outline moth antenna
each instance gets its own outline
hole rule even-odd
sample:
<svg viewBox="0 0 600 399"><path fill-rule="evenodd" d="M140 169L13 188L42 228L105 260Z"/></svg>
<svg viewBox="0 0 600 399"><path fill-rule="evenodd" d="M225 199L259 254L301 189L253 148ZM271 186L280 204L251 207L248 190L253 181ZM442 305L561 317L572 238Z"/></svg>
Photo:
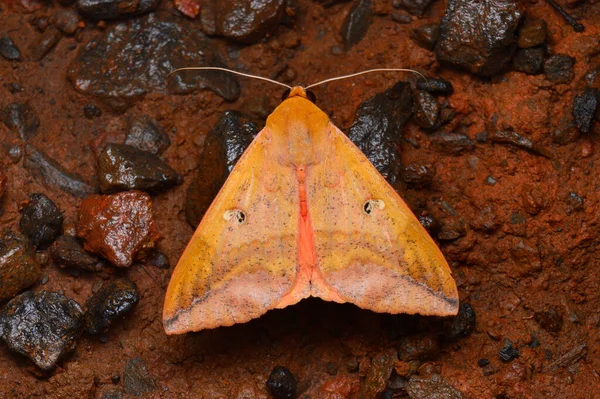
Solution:
<svg viewBox="0 0 600 399"><path fill-rule="evenodd" d="M252 78L265 81L285 87L291 90L293 88L286 84L264 77L245 73L225 68L219 67L185 67L181 68L178 68L170 72L167 76L168 77L178 72L188 70L207 70L222 71L230 73L241 76L246 77Z"/></svg>
<svg viewBox="0 0 600 399"><path fill-rule="evenodd" d="M372 69L359 72L347 75L340 76L327 79L312 84L305 87L307 89L323 84L330 82L344 79L354 77L365 74L376 72L410 72L418 75L424 79L427 83L427 78L422 74L416 70L399 68L379 68L377 69Z"/></svg>

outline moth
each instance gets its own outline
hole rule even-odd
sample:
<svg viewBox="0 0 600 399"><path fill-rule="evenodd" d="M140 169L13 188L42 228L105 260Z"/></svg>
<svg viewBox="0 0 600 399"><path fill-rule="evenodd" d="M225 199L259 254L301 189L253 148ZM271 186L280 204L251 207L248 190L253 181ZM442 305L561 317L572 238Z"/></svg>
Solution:
<svg viewBox="0 0 600 399"><path fill-rule="evenodd" d="M240 158L224 185L207 211L175 268L167 290L163 311L163 323L166 334L178 334L246 322L274 309L284 308L311 296L339 303L351 303L361 308L377 312L444 316L455 315L458 310L458 293L448 265L441 252L406 204L364 155L311 99L311 92L297 85L291 88L284 100L267 119L266 124Z"/></svg>

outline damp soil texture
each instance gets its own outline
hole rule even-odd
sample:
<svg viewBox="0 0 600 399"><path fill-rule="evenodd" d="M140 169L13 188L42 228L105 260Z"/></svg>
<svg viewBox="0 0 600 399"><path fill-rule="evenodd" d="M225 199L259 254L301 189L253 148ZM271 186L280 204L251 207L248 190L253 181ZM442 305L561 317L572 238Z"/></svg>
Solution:
<svg viewBox="0 0 600 399"><path fill-rule="evenodd" d="M202 398L206 399L295 398L315 399L396 398L598 398L600 390L600 148L600 5L592 0L521 1L501 0L329 0L173 0L7 0L0 3L0 371L0 398ZM451 266L462 304L456 319L378 314L359 308L311 299L244 324L178 336L165 335L160 317L169 277L201 217L238 158L280 100L284 88L219 72L187 72L167 76L174 68L191 66L223 66L297 85L373 68L411 68L424 75L390 72L372 74L314 87L317 104L370 158L432 235Z"/></svg>

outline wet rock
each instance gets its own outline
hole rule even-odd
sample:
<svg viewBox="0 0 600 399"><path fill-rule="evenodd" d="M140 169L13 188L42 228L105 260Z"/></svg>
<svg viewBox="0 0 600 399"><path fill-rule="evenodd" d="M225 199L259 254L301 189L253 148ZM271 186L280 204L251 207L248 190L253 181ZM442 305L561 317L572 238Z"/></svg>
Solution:
<svg viewBox="0 0 600 399"><path fill-rule="evenodd" d="M116 0L77 0L76 6L80 14L88 18L96 20L106 20L133 16L143 14L152 11L158 7L160 0L134 0L130 1Z"/></svg>
<svg viewBox="0 0 600 399"><path fill-rule="evenodd" d="M401 158L398 150L402 137L402 129L404 125L412 115L412 94L409 83L399 82L383 93L379 93L359 105L354 121L348 132L348 136L366 156L391 185L396 184L402 169Z"/></svg>
<svg viewBox="0 0 600 399"><path fill-rule="evenodd" d="M68 9L62 9L54 14L54 25L62 32L68 35L73 35L77 30L79 26L79 19L78 15L75 11Z"/></svg>
<svg viewBox="0 0 600 399"><path fill-rule="evenodd" d="M272 371L266 383L267 387L275 399L292 399L296 398L297 384L296 378L290 370L285 367L280 366L276 366Z"/></svg>
<svg viewBox="0 0 600 399"><path fill-rule="evenodd" d="M188 189L186 200L186 221L194 228L198 225L202 217L221 188L239 158L258 132L256 124L246 115L233 111L225 111L215 126L209 132L205 139L203 151L200 158L197 176Z"/></svg>
<svg viewBox="0 0 600 399"><path fill-rule="evenodd" d="M167 77L168 74L178 67L189 66L225 66L222 57L217 51L213 41L204 36L191 21L163 14L151 14L145 17L133 19L113 25L107 30L103 36L83 46L70 67L67 76L77 90L85 94L97 97L117 109L125 109L148 92L188 94L201 89L210 89L229 101L233 101L239 97L240 89L236 78L230 74L218 71L193 72L183 72Z"/></svg>
<svg viewBox="0 0 600 399"><path fill-rule="evenodd" d="M513 58L513 68L518 71L533 75L541 73L545 54L545 46L538 46L540 47L535 47L523 49L517 49Z"/></svg>
<svg viewBox="0 0 600 399"><path fill-rule="evenodd" d="M586 88L582 94L576 95L574 99L573 112L574 119L576 124L582 133L588 133L592 126L594 116L598 108L598 104L600 100L600 90L593 88Z"/></svg>
<svg viewBox="0 0 600 399"><path fill-rule="evenodd" d="M462 394L447 382L438 374L434 374L428 379L427 379L414 375L409 379L406 389L411 399L461 399L463 398Z"/></svg>
<svg viewBox="0 0 600 399"><path fill-rule="evenodd" d="M462 302L459 305L459 309L458 314L451 319L444 321L443 327L442 336L449 341L454 341L465 338L471 335L475 328L476 324L476 315L470 304Z"/></svg>
<svg viewBox="0 0 600 399"><path fill-rule="evenodd" d="M173 3L176 9L186 16L193 19L197 17L200 13L201 5L199 0L174 0Z"/></svg>
<svg viewBox="0 0 600 399"><path fill-rule="evenodd" d="M464 134L460 133L447 133L441 132L430 136L431 142L441 151L450 154L457 155L468 150L472 150L475 146L471 139Z"/></svg>
<svg viewBox="0 0 600 399"><path fill-rule="evenodd" d="M414 121L420 126L425 129L431 129L436 127L440 110L440 107L434 96L423 90L417 90L414 96Z"/></svg>
<svg viewBox="0 0 600 399"><path fill-rule="evenodd" d="M340 33L344 42L345 50L347 51L352 47L363 39L373 21L372 8L371 0L359 0L348 14L343 24L342 24Z"/></svg>
<svg viewBox="0 0 600 399"><path fill-rule="evenodd" d="M384 391L387 383L392 373L394 367L394 363L398 360L397 351L393 349L389 349L376 354L371 361L371 365L366 374L365 379L361 385L359 395L360 398L375 398L377 394Z"/></svg>
<svg viewBox="0 0 600 399"><path fill-rule="evenodd" d="M49 26L38 39L32 42L29 51L32 60L36 61L40 61L55 47L62 37L62 33L54 26Z"/></svg>
<svg viewBox="0 0 600 399"><path fill-rule="evenodd" d="M13 103L5 107L0 114L1 121L12 131L18 133L22 140L27 141L31 139L37 135L40 124L40 120L33 108L29 104Z"/></svg>
<svg viewBox="0 0 600 399"><path fill-rule="evenodd" d="M411 31L410 37L415 43L421 47L430 51L433 51L439 39L440 35L440 26L437 24L425 24Z"/></svg>
<svg viewBox="0 0 600 399"><path fill-rule="evenodd" d="M41 275L41 268L35 257L34 251L28 239L24 236L6 229L0 235L0 302L7 299L11 298L28 287L36 283Z"/></svg>
<svg viewBox="0 0 600 399"><path fill-rule="evenodd" d="M142 115L144 116L134 118L130 125L128 134L126 139L125 144L136 148L140 150L146 151L156 155L160 155L169 147L171 143L168 135L163 132L163 131L156 121L147 115Z"/></svg>
<svg viewBox="0 0 600 399"><path fill-rule="evenodd" d="M522 25L518 35L517 44L519 48L529 48L542 45L546 41L547 31L547 25L545 21L528 15Z"/></svg>
<svg viewBox="0 0 600 399"><path fill-rule="evenodd" d="M552 307L548 307L546 310L540 311L534 313L534 319L541 327L550 332L558 332L561 330L563 323L563 316L556 309Z"/></svg>
<svg viewBox="0 0 600 399"><path fill-rule="evenodd" d="M3 309L0 321L4 326L0 329L3 338L11 350L15 351L28 357L40 368L44 370L49 370L55 367L60 359L75 348L77 339L82 331L82 309L76 302L58 293L45 291L35 292L29 291L12 299Z"/></svg>
<svg viewBox="0 0 600 399"><path fill-rule="evenodd" d="M106 283L87 301L86 306L87 310L85 320L86 331L93 335L102 333L106 331L114 321L133 309L139 300L139 296L136 284L125 278Z"/></svg>
<svg viewBox="0 0 600 399"><path fill-rule="evenodd" d="M34 193L29 196L29 200L27 204L23 209L19 225L21 232L27 236L32 244L40 249L44 249L51 245L54 241L62 232L63 217L62 213L54 203L44 194Z"/></svg>
<svg viewBox="0 0 600 399"><path fill-rule="evenodd" d="M139 191L130 191L111 195L91 195L81 203L79 211L79 219L77 225L77 235L84 240L84 248L89 251L101 255L117 267L130 267L137 254L153 247L160 236L158 232L152 215L151 200L147 194Z"/></svg>
<svg viewBox="0 0 600 399"><path fill-rule="evenodd" d="M148 371L145 361L139 357L128 360L123 372L123 384L125 393L135 396L140 396L151 393L157 389L156 384Z"/></svg>
<svg viewBox="0 0 600 399"><path fill-rule="evenodd" d="M91 194L97 192L95 188L82 181L80 177L75 174L68 172L54 160L41 151L28 143L25 147L26 156L24 162L25 169L39 182L51 187L56 187L68 193L77 197L83 198Z"/></svg>
<svg viewBox="0 0 600 399"><path fill-rule="evenodd" d="M446 11L440 26L440 38L435 49L438 62L465 69L477 75L490 76L502 71L509 62L516 47L515 38L521 15L518 9L517 2L501 0L482 1L472 0L448 0Z"/></svg>
<svg viewBox="0 0 600 399"><path fill-rule="evenodd" d="M433 0L394 0L392 3L395 8L403 9L409 12L409 13L418 17L422 17Z"/></svg>
<svg viewBox="0 0 600 399"><path fill-rule="evenodd" d="M163 191L182 183L182 177L167 164L155 155L149 152L140 150L132 146L112 143L107 145L97 158L99 187L102 193L112 193L127 190L141 190L153 193Z"/></svg>
<svg viewBox="0 0 600 399"><path fill-rule="evenodd" d="M223 36L230 39L245 43L254 43L259 41L272 32L282 20L285 12L286 2L283 0L265 0L258 2L247 0L234 0L225 2L217 0L208 0L202 2L202 9L201 16L202 28L206 34Z"/></svg>
<svg viewBox="0 0 600 399"><path fill-rule="evenodd" d="M543 70L547 78L554 83L561 83L565 84L570 83L574 76L573 67L574 67L575 59L569 56L562 54L551 55L548 59L546 59L543 65Z"/></svg>
<svg viewBox="0 0 600 399"><path fill-rule="evenodd" d="M547 158L551 158L554 156L550 150L535 143L528 138L510 130L495 130L497 131L490 132L488 137L491 142L506 144L511 144L539 155L543 156Z"/></svg>
<svg viewBox="0 0 600 399"><path fill-rule="evenodd" d="M63 235L54 242L50 248L50 252L55 262L61 267L65 267L90 271L92 272L101 271L104 267L100 259L84 250L83 246L77 238L69 235Z"/></svg>
<svg viewBox="0 0 600 399"><path fill-rule="evenodd" d="M398 358L403 361L407 362L415 360L424 361L430 359L434 359L440 354L440 347L438 338L436 336L429 334L425 334L423 335L416 335L406 336L401 339L398 354Z"/></svg>
<svg viewBox="0 0 600 399"><path fill-rule="evenodd" d="M160 269L169 269L170 266L168 257L163 252L157 251L153 251L152 253L148 255L145 259L146 263L151 265Z"/></svg>
<svg viewBox="0 0 600 399"><path fill-rule="evenodd" d="M98 117L102 115L102 112L100 108L93 104L87 104L84 108L84 116L89 119L93 119L94 117Z"/></svg>
<svg viewBox="0 0 600 399"><path fill-rule="evenodd" d="M7 34L4 34L0 39L0 55L6 59L11 61L20 60L21 58L21 54L18 48Z"/></svg>
<svg viewBox="0 0 600 399"><path fill-rule="evenodd" d="M504 362L509 362L513 360L514 359L519 357L519 353L518 349L514 347L512 343L509 339L505 339L504 342L504 347L499 351L499 355L500 359Z"/></svg>
<svg viewBox="0 0 600 399"><path fill-rule="evenodd" d="M566 200L566 211L567 215L569 215L574 212L578 212L583 211L584 207L584 199L580 197L580 196L573 192L570 192Z"/></svg>
<svg viewBox="0 0 600 399"><path fill-rule="evenodd" d="M421 78L418 80L416 85L417 89L426 91L432 94L437 94L441 95L448 96L452 94L454 90L452 83L446 80L441 78L437 78L427 77L427 79L425 80Z"/></svg>
<svg viewBox="0 0 600 399"><path fill-rule="evenodd" d="M402 177L403 181L409 184L411 184L417 187L425 187L431 184L431 183L436 172L426 165L421 164L414 162L405 167Z"/></svg>

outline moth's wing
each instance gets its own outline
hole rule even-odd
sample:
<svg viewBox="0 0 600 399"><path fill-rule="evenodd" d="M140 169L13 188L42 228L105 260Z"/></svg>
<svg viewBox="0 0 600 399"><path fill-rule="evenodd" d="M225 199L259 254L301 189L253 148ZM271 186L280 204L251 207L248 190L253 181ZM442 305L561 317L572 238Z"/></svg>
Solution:
<svg viewBox="0 0 600 399"><path fill-rule="evenodd" d="M451 271L441 252L406 204L357 147L339 130L339 129L329 123L329 147L323 149L323 161L312 167L307 175L308 205L313 227L317 259L317 276L313 275L312 286L313 295L339 302L350 302L362 308L378 312L432 315L455 315L458 310L458 297L456 285L451 275ZM364 210L371 207L369 214Z"/></svg>
<svg viewBox="0 0 600 399"><path fill-rule="evenodd" d="M292 168L284 168L274 160L268 128L264 128L242 156L202 220L174 270L166 295L163 312L163 323L167 334L175 334L242 323L257 317L276 306L292 288L295 279L297 262L299 203L298 184Z"/></svg>

